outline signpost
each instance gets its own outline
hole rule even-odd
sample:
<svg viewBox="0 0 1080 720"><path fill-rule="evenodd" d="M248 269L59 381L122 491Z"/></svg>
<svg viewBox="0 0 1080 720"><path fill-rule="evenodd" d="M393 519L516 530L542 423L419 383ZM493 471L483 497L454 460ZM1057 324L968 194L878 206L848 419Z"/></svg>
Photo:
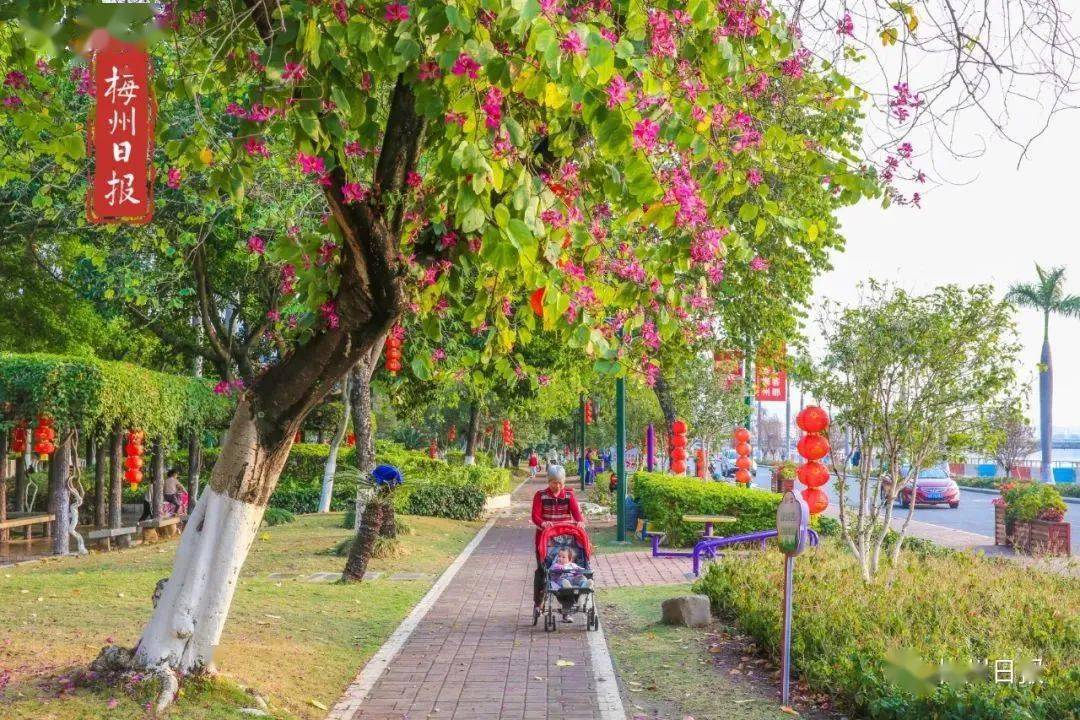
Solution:
<svg viewBox="0 0 1080 720"><path fill-rule="evenodd" d="M790 657L793 593L793 578L794 558L804 551L808 541L809 511L805 502L791 491L785 493L777 509L777 535L778 545L784 556L784 600L781 679L782 679L782 705L787 706L790 700Z"/></svg>

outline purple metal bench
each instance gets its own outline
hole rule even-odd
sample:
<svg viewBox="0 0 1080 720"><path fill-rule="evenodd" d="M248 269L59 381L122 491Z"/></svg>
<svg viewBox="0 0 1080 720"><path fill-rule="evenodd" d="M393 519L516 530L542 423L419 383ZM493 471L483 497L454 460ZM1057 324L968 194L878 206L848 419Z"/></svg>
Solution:
<svg viewBox="0 0 1080 720"><path fill-rule="evenodd" d="M738 535L701 540L696 543L692 552L693 574L697 578L700 574L700 566L702 554L708 557L715 557L717 548L748 542L759 542L761 549L765 549L766 540L777 536L777 530L771 529ZM808 529L810 546L816 546L818 542L818 535L814 530Z"/></svg>

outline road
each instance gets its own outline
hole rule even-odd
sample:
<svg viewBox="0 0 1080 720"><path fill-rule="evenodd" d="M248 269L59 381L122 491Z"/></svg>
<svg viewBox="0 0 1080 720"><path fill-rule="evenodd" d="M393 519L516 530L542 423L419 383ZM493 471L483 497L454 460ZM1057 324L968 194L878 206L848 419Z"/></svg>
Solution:
<svg viewBox="0 0 1080 720"><path fill-rule="evenodd" d="M994 535L994 513L992 502L996 495L961 489L961 498L959 507L953 510L946 505L922 507L917 507L913 516L914 520L991 537ZM1080 556L1080 505L1068 503L1066 518L1071 524L1071 536L1072 552L1074 556ZM770 486L770 471L766 468L760 468L755 482L758 486L766 488ZM826 487L832 506L837 506L839 502L834 485L831 481ZM897 504L893 516L905 517L907 512ZM849 497L849 505L855 505Z"/></svg>

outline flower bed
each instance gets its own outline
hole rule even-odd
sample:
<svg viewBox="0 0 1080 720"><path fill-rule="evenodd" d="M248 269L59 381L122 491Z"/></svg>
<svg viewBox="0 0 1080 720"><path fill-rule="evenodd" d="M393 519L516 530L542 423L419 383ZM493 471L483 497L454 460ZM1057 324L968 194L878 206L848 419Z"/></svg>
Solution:
<svg viewBox="0 0 1080 720"><path fill-rule="evenodd" d="M725 514L737 517L739 521L719 526L718 531L725 535L741 534L775 527L775 515L781 496L775 493L723 483L659 473L638 472L633 476L632 495L641 506L651 528L668 534L668 543L673 547L687 546L693 543L702 528L701 524L683 523L682 516L688 514Z"/></svg>
<svg viewBox="0 0 1080 720"><path fill-rule="evenodd" d="M913 548L902 555L894 582L861 583L858 563L838 541L827 539L799 558L795 572L795 605L792 645L793 666L799 682L806 682L815 693L829 694L848 716L888 720L1018 720L1059 720L1075 718L1080 687L1080 616L1074 610L1080 602L1080 585L1072 578L1028 571L1011 562L954 552L925 553ZM723 563L713 563L694 590L708 595L717 612L756 639L761 648L778 660L781 635L782 559L776 552L726 556ZM1042 683L1022 686L981 681L956 685L929 685L924 693L913 693L888 676L888 652L907 647L931 669L941 659L959 661L1042 658Z"/></svg>
<svg viewBox="0 0 1080 720"><path fill-rule="evenodd" d="M1051 485L1028 482L1010 482L1001 485L1001 496L993 501L995 509L995 544L1011 545L1017 550L1024 553L1067 556L1071 554L1071 529L1069 524L1063 521L1067 508L1057 488Z"/></svg>

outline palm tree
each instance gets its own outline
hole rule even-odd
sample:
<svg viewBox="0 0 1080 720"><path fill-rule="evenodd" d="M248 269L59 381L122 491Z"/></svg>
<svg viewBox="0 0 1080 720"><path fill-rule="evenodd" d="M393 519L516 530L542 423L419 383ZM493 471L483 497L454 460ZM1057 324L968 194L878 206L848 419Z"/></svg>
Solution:
<svg viewBox="0 0 1080 720"><path fill-rule="evenodd" d="M1038 282L1013 284L1006 295L1006 299L1020 306L1042 311L1044 320L1044 336L1040 364L1040 414L1041 478L1043 482L1053 482L1051 475L1052 398L1052 365L1048 334L1049 320L1052 313L1068 317L1080 317L1080 296L1065 294L1064 285L1065 267L1054 267L1047 270L1036 264Z"/></svg>

